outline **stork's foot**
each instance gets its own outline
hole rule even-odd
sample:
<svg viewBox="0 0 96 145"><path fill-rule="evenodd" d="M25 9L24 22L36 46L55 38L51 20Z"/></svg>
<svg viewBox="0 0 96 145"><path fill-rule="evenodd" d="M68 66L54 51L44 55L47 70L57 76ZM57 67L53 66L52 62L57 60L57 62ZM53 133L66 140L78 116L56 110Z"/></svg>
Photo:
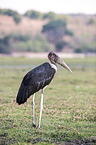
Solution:
<svg viewBox="0 0 96 145"><path fill-rule="evenodd" d="M34 123L32 123L32 126L35 128L37 128L37 125Z"/></svg>

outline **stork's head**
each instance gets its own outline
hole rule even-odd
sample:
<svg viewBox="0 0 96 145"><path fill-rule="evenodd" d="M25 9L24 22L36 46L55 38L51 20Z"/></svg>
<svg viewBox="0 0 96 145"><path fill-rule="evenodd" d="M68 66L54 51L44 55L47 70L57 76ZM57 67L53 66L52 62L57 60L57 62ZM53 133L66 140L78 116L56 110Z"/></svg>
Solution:
<svg viewBox="0 0 96 145"><path fill-rule="evenodd" d="M58 57L55 53L51 51L48 55L48 57L51 62L51 63L56 64L56 63L60 65L69 71L72 72L71 70L64 61L59 58L61 57Z"/></svg>

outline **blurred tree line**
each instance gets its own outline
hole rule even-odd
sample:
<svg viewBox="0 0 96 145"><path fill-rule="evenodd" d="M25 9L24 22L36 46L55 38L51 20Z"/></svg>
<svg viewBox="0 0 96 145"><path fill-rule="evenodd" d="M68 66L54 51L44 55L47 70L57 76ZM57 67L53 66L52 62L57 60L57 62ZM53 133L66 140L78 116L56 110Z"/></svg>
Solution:
<svg viewBox="0 0 96 145"><path fill-rule="evenodd" d="M17 33L19 34L12 34L8 35L3 38L0 39L0 53L4 53L9 54L13 52L47 52L51 50L52 49L52 45L41 35L38 35L34 38L33 38L29 35L24 35Z"/></svg>
<svg viewBox="0 0 96 145"><path fill-rule="evenodd" d="M48 21L42 28L42 32L39 34L34 37L36 38L31 38L33 37L29 34L26 34L26 35L18 33L14 34L4 35L4 37L2 38L0 38L0 53L7 53L7 54L15 51L16 52L28 51L29 52L46 52L54 49L55 51L62 52L67 46L67 48L71 48L73 51L74 52L78 53L95 52L96 54L96 34L92 39L92 43L88 42L86 38L86 40L82 39L77 39L73 31L68 29L68 23L69 23L67 15L59 15L55 13L51 12L45 13L41 13L37 11L32 10L28 10L23 16L32 19L39 19L43 20L47 19ZM22 17L18 12L8 9L0 9L0 13L1 15L5 15L12 16L14 20L17 25L21 22L22 18ZM90 18L87 24L88 25L92 25L96 24L96 22L94 19ZM68 35L69 39L73 39L74 41L74 43L70 41L66 41L66 39L65 39Z"/></svg>

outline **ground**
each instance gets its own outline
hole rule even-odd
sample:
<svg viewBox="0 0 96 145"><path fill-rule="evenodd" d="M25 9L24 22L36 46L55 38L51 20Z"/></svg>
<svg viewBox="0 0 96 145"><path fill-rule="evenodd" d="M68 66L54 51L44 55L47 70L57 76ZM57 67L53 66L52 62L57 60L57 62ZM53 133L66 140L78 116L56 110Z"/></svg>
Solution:
<svg viewBox="0 0 96 145"><path fill-rule="evenodd" d="M44 58L37 58L15 57L17 58L11 57L0 57L0 91L1 113L0 126L1 130L0 135L0 140L1 144L6 144L27 145L36 144L40 145L49 144L53 145L58 144L67 144L65 145L74 144L88 144L86 145L96 144L96 97L96 57L76 58L64 59L69 66L73 72L71 73L60 67L58 67L58 72L51 84L45 89L44 94L44 105L41 124L41 128L40 129L32 127L32 97L30 97L26 103L20 106L16 102L16 96L22 79L25 74L30 70L36 66L48 60ZM40 108L40 98L41 92L37 92L35 100L35 112L36 124L38 125L39 112Z"/></svg>

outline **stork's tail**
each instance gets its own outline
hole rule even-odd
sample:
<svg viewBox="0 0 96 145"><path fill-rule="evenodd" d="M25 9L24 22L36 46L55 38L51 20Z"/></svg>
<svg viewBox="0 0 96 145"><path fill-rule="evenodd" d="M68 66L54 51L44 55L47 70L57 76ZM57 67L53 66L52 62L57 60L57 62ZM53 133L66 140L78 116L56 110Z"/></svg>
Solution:
<svg viewBox="0 0 96 145"><path fill-rule="evenodd" d="M21 85L21 87L19 89L17 96L16 101L19 105L25 103L27 100L28 97L29 99L28 92L27 88L23 85Z"/></svg>

